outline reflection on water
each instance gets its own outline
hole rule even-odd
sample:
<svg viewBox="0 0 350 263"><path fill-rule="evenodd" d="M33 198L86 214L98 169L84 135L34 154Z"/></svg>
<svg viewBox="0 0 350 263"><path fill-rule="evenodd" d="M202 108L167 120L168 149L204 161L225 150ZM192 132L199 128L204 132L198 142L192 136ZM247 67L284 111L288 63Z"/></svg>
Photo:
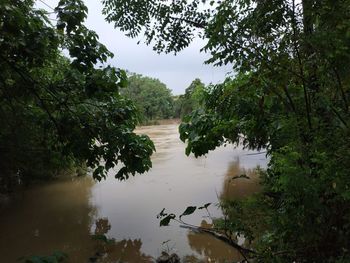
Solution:
<svg viewBox="0 0 350 263"><path fill-rule="evenodd" d="M36 186L26 191L6 208L0 212L0 255L3 262L16 262L17 257L32 255L47 255L57 250L69 253L69 262L84 263L91 259L101 262L153 262L164 250L171 253L176 253L186 262L225 262L225 259L235 260L238 256L237 251L209 235L197 233L180 227L173 221L169 227L159 227L159 220L155 217L163 208L176 214L181 214L186 206L193 205L200 206L206 203L218 203L218 197L239 198L258 190L258 184L252 169L258 165L266 167L265 155L248 155L256 152L228 147L222 147L205 157L196 159L192 156L186 157L184 153L184 145L178 138L177 124L142 127L137 132L147 134L154 140L157 150L153 157L153 168L146 174L133 177L123 183L112 178L116 171L111 171L109 179L96 184L89 178L67 179ZM202 210L182 219L189 223L198 225L208 215ZM230 177L246 172L252 179L230 180ZM92 239L92 235L104 235L109 239L115 239L115 243ZM214 218L223 215L213 204L209 211ZM165 240L170 240L167 247L163 244Z"/></svg>
<svg viewBox="0 0 350 263"><path fill-rule="evenodd" d="M64 180L34 187L28 190L21 196L1 212L0 223L0 248L1 262L15 262L20 256L41 255L48 255L57 250L64 251L69 254L71 262L78 262L82 258L88 258L94 245L90 237L90 229L97 209L91 205L89 201L91 196L91 188L94 182L88 178L76 180Z"/></svg>
<svg viewBox="0 0 350 263"><path fill-rule="evenodd" d="M188 241L192 249L199 254L203 256L206 262L224 262L228 260L228 259L232 262L236 262L244 259L241 255L237 250L233 250L228 244L224 243L220 240L214 238L208 234L200 233L191 230L188 234ZM208 224L204 219L199 226L204 227L208 227ZM190 262L196 262L197 259L193 259L188 258L187 261Z"/></svg>
<svg viewBox="0 0 350 263"><path fill-rule="evenodd" d="M140 239L130 240L132 239L117 241L113 240L102 240L98 241L95 250L96 252L94 256L89 258L91 261L95 260L99 260L99 262L107 263L124 262L153 262L152 256L148 256L141 252L142 242ZM102 236L107 237L108 233L111 228L111 226L107 218L101 218L96 221L94 234L97 236Z"/></svg>
<svg viewBox="0 0 350 263"><path fill-rule="evenodd" d="M230 162L228 166L226 175L224 181L223 189L221 193L221 199L241 199L253 194L259 192L260 188L258 173L257 168L245 168L241 166L239 156L235 160Z"/></svg>
<svg viewBox="0 0 350 263"><path fill-rule="evenodd" d="M105 250L106 254L102 256L102 258L100 262L106 263L125 262L154 262L153 258L150 256L148 256L141 252L142 243L140 239L134 239L136 240L127 239L129 240L124 240L116 242L114 245L107 245L107 249Z"/></svg>

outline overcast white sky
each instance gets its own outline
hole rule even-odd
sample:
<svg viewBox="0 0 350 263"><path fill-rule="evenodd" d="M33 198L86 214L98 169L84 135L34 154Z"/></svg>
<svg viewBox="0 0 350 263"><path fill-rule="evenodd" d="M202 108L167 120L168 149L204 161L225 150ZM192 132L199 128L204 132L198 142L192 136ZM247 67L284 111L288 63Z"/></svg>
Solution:
<svg viewBox="0 0 350 263"><path fill-rule="evenodd" d="M200 48L204 45L203 41L199 39L194 42L186 49L175 56L172 54L158 54L152 50L152 46L147 46L140 41L140 45L136 45L139 39L132 39L127 37L121 32L113 27L113 25L106 22L101 12L102 5L100 0L84 0L89 10L88 18L85 25L90 29L96 31L100 38L100 42L107 46L108 49L114 53L114 58L109 61L110 65L147 76L157 78L164 83L172 90L174 95L183 94L184 91L195 78L199 78L206 84L213 83L217 83L224 80L226 74L230 71L230 67L215 67L203 64L208 55L199 52ZM38 0L36 6L47 9L43 2L52 7L56 7L58 0Z"/></svg>

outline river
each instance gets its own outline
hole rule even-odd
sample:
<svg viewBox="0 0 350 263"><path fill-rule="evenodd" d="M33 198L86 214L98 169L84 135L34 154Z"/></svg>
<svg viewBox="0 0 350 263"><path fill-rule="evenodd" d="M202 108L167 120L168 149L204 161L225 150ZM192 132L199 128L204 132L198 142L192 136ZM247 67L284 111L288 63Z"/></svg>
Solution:
<svg viewBox="0 0 350 263"><path fill-rule="evenodd" d="M184 153L185 145L178 138L178 125L174 123L164 125L139 127L136 132L149 135L155 144L157 151L152 157L153 167L148 173L136 176L121 182L114 179L112 170L106 180L96 183L89 177L64 179L34 186L25 191L0 212L0 262L16 262L21 256L40 255L48 255L55 251L63 251L69 255L68 262L85 263L97 255L99 262L153 262L164 251L178 254L184 262L230 262L241 259L238 252L224 243L207 234L197 233L179 226L175 221L167 227L159 227L159 219L155 216L164 208L169 212L181 214L188 205L200 206L206 203L213 203L208 207L212 217L221 217L221 210L215 206L221 198L241 198L259 190L259 184L253 169L258 166L265 168L267 162L264 154L233 147L229 145L218 149L202 158L186 157ZM183 218L186 222L197 225L211 223L205 211L200 211ZM102 247L101 242L91 238L95 234L104 234L109 238L114 238L115 242ZM234 176L248 173L251 179L229 180Z"/></svg>

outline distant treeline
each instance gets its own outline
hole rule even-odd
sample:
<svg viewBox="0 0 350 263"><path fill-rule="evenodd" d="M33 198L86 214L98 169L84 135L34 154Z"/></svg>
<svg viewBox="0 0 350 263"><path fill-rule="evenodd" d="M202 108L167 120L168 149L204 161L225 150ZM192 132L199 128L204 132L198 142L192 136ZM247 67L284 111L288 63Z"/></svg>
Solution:
<svg viewBox="0 0 350 263"><path fill-rule="evenodd" d="M185 91L185 94L176 96L172 95L171 90L166 87L166 85L157 79L144 76L137 74L131 74L128 79L128 84L127 88L121 90L121 93L130 99L133 100L138 110L141 123L147 123L154 120L176 118L181 118L194 110L199 109L203 100L205 89L205 85L198 78L194 80Z"/></svg>

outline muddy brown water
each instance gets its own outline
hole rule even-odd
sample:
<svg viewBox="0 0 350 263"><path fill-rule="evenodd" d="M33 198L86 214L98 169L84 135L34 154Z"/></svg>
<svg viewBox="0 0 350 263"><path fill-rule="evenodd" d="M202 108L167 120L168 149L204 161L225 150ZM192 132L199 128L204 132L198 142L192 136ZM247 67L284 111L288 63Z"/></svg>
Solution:
<svg viewBox="0 0 350 263"><path fill-rule="evenodd" d="M209 208L212 217L219 217L222 211L214 205L221 198L241 198L258 191L259 186L253 169L258 166L265 168L267 162L264 154L240 149L235 149L231 146L221 147L208 155L197 159L192 156L186 157L184 153L185 146L178 138L178 125L174 123L163 125L139 127L136 132L149 135L155 143L157 151L152 157L153 167L148 173L135 176L124 182L116 181L113 177L115 171L111 171L109 178L97 184L90 177L60 180L33 187L25 191L14 201L0 211L0 262L16 262L21 256L40 255L48 255L55 251L62 251L68 254L70 262L84 263L97 255L98 262L153 262L164 251L178 254L184 262L230 262L241 259L238 252L221 241L209 235L194 232L188 229L179 227L179 223L173 222L167 227L159 227L159 219L155 216L164 208L169 212L181 214L188 205L200 206L206 203L213 203ZM197 225L210 223L210 217L202 210L184 218L186 222ZM115 238L115 243L101 246L101 242L90 237L94 234L104 234L109 238ZM249 175L251 179L229 180L233 177L244 173Z"/></svg>

